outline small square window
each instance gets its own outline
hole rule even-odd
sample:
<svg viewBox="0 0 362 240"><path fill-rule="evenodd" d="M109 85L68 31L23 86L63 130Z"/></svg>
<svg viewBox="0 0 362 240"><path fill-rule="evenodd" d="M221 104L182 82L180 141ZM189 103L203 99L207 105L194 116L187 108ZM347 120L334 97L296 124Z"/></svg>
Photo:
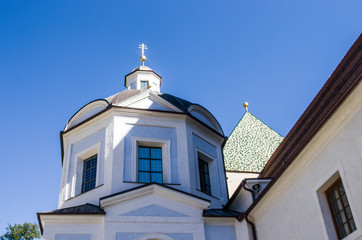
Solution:
<svg viewBox="0 0 362 240"><path fill-rule="evenodd" d="M140 82L141 86L140 85L141 89L148 89L149 87L149 81L142 81Z"/></svg>
<svg viewBox="0 0 362 240"><path fill-rule="evenodd" d="M346 194L342 181L339 178L326 192L327 199L330 209L333 220L338 238L341 239L347 236L351 233L356 230L356 227L351 210Z"/></svg>
<svg viewBox="0 0 362 240"><path fill-rule="evenodd" d="M162 169L162 148L158 147L149 147L139 146L138 149L138 181L144 183L150 183L154 182L161 183L163 182Z"/></svg>
<svg viewBox="0 0 362 240"><path fill-rule="evenodd" d="M88 158L84 160L83 165L83 172L82 189L82 193L86 192L94 188L95 188L96 183L97 163L97 155L95 155L93 156Z"/></svg>

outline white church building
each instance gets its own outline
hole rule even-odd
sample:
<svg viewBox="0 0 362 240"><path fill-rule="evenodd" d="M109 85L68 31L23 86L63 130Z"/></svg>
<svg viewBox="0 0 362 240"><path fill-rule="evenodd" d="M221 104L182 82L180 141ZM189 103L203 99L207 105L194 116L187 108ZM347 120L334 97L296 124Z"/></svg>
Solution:
<svg viewBox="0 0 362 240"><path fill-rule="evenodd" d="M163 78L145 64L144 47L142 43L142 65L125 76L124 82L127 89L114 95L88 103L72 116L61 133L62 169L58 209L37 214L44 240L237 240L276 239L362 239L362 177L360 173L362 169L362 36L360 36L315 98L289 133L284 139L247 111L228 140L225 136L219 123L207 109L199 105L160 91Z"/></svg>

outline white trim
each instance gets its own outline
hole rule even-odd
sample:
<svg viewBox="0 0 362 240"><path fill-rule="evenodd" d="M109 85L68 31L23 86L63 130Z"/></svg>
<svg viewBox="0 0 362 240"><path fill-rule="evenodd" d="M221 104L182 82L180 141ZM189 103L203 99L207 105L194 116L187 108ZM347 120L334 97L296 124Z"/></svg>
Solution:
<svg viewBox="0 0 362 240"><path fill-rule="evenodd" d="M178 112L182 112L181 110L172 104L160 97L159 97L157 93L149 89L148 90L144 90L139 93L117 104L117 106L119 106L128 107L128 106L144 99L148 98L153 101L170 110L171 111Z"/></svg>
<svg viewBox="0 0 362 240"><path fill-rule="evenodd" d="M63 131L65 131L70 128L79 123L102 111L108 107L108 104L106 100L100 99L87 104L88 105L83 106L68 122L65 127ZM79 122L77 121L80 119L88 112L93 109L98 107L104 107L103 109L99 109L101 110L95 112L91 115Z"/></svg>
<svg viewBox="0 0 362 240"><path fill-rule="evenodd" d="M153 100L158 103L166 107L167 108L176 112L183 112L183 111L167 101L162 98L156 93L152 91L150 91L150 99Z"/></svg>
<svg viewBox="0 0 362 240"><path fill-rule="evenodd" d="M100 154L101 148L101 142L99 142L80 152L75 155L75 160L73 164L73 169L75 169L74 174L72 178L72 184L70 197L73 197L78 195L82 193L81 191L82 187L83 172L84 160L92 156L97 155L97 168L96 179L96 183L95 187L96 187L102 184L102 182L100 178L100 168L101 158Z"/></svg>
<svg viewBox="0 0 362 240"><path fill-rule="evenodd" d="M171 199L181 203L204 209L208 208L210 204L208 201L200 199L178 191L161 186L159 185L153 184L148 186L137 189L114 196L106 198L107 199L100 200L100 204L102 208L112 205L121 203L125 201L131 200L145 195L152 194L157 194L169 199Z"/></svg>
<svg viewBox="0 0 362 240"><path fill-rule="evenodd" d="M211 177L214 176L219 176L218 171L216 158L212 156L203 150L196 146L194 146L195 150L195 160L196 158L195 164L196 176L196 181L197 189L201 191L200 181L199 162L199 158L204 161L208 163L209 172L209 176L211 196L218 197L218 199L220 195L218 177ZM209 194L202 192L207 195Z"/></svg>
<svg viewBox="0 0 362 240"><path fill-rule="evenodd" d="M138 146L142 145L148 147L161 147L162 151L162 170L163 182L166 183L171 183L172 180L171 175L171 161L170 150L171 144L170 140L166 139L146 138L140 137L136 137L132 136L131 138L132 146L132 154L131 169L132 173L131 174L131 178L133 182L138 182L137 175L138 177Z"/></svg>
<svg viewBox="0 0 362 240"><path fill-rule="evenodd" d="M188 110L191 114L193 116L199 120L203 122L203 121L196 116L191 113L195 112L198 113L204 116L212 125L213 126L210 126L206 123L204 123L218 132L222 135L224 135L223 131L219 123L216 119L208 110L203 107L199 105L191 105L188 109Z"/></svg>
<svg viewBox="0 0 362 240"><path fill-rule="evenodd" d="M230 225L234 226L237 221L237 219L236 218L224 217L203 217L204 223L206 225Z"/></svg>

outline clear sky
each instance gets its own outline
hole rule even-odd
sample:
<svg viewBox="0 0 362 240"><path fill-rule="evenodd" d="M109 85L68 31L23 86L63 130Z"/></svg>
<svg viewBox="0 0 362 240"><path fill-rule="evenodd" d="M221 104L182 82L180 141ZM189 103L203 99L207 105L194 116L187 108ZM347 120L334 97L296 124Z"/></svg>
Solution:
<svg viewBox="0 0 362 240"><path fill-rule="evenodd" d="M0 172L0 235L4 233L7 223L37 222L35 213L56 209L60 184L61 166L59 133L64 127L69 118L80 108L92 100L109 96L124 89L124 76L140 65L138 45L143 42L148 46L146 64L163 77L162 91L205 106L218 120L228 136L244 113L242 102L249 101L249 111L279 133L285 136L331 74L362 30L362 0L305 0L301 1L279 0L270 1L264 0L249 1L241 0L209 1L153 0L133 1L87 0L58 1L46 0L2 0L0 4L0 94L1 105Z"/></svg>

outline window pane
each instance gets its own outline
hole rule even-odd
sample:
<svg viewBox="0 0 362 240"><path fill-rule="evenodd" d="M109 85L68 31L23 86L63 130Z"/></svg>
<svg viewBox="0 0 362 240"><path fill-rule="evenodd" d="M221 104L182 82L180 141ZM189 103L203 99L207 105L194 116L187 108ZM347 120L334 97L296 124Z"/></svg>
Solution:
<svg viewBox="0 0 362 240"><path fill-rule="evenodd" d="M345 208L346 207L348 206L348 201L346 195L343 195L342 197L342 201Z"/></svg>
<svg viewBox="0 0 362 240"><path fill-rule="evenodd" d="M148 183L150 182L150 173L148 172L139 172L139 182Z"/></svg>
<svg viewBox="0 0 362 240"><path fill-rule="evenodd" d="M160 172L162 172L162 160L152 160L151 163L151 171Z"/></svg>
<svg viewBox="0 0 362 240"><path fill-rule="evenodd" d="M96 168L92 168L91 171L91 179L95 179L96 177Z"/></svg>
<svg viewBox="0 0 362 240"><path fill-rule="evenodd" d="M351 229L352 231L356 230L356 226L354 220L352 219L348 222L350 222Z"/></svg>
<svg viewBox="0 0 362 240"><path fill-rule="evenodd" d="M348 224L347 223L343 225L344 231L346 234L346 235L350 234L350 231L348 227Z"/></svg>
<svg viewBox="0 0 362 240"><path fill-rule="evenodd" d="M162 159L162 153L161 148L151 148L151 158L154 159Z"/></svg>
<svg viewBox="0 0 362 240"><path fill-rule="evenodd" d="M338 199L339 198L339 194L337 188L334 188L333 191L334 199Z"/></svg>
<svg viewBox="0 0 362 240"><path fill-rule="evenodd" d="M85 174L85 180L86 182L90 181L90 171L86 171Z"/></svg>
<svg viewBox="0 0 362 240"><path fill-rule="evenodd" d="M97 156L94 156L92 159L92 167L96 167L97 165Z"/></svg>
<svg viewBox="0 0 362 240"><path fill-rule="evenodd" d="M206 185L206 188L205 189L207 193L211 194L211 191L210 186Z"/></svg>
<svg viewBox="0 0 362 240"><path fill-rule="evenodd" d="M338 199L336 202L337 209L339 210L339 211L343 209L342 202L341 204L341 199Z"/></svg>
<svg viewBox="0 0 362 240"><path fill-rule="evenodd" d="M150 171L150 161L148 160L140 159L139 162L139 170L142 171Z"/></svg>
<svg viewBox="0 0 362 240"><path fill-rule="evenodd" d="M352 218L352 214L350 210L350 207L348 207L345 209L346 213L348 219Z"/></svg>
<svg viewBox="0 0 362 240"><path fill-rule="evenodd" d="M345 232L344 234L344 229L343 228L339 228L339 231L340 235L342 238L346 236Z"/></svg>
<svg viewBox="0 0 362 240"><path fill-rule="evenodd" d="M143 147L139 147L139 158L150 158L150 152L149 148Z"/></svg>
<svg viewBox="0 0 362 240"><path fill-rule="evenodd" d="M95 188L95 180L93 180L92 182L91 180L90 187L91 189Z"/></svg>
<svg viewBox="0 0 362 240"><path fill-rule="evenodd" d="M344 211L341 211L339 214L340 218L343 224L344 223L347 221L345 216Z"/></svg>
<svg viewBox="0 0 362 240"><path fill-rule="evenodd" d="M87 159L85 165L86 163L86 169L89 169L91 166L91 161L88 160L87 162Z"/></svg>
<svg viewBox="0 0 362 240"><path fill-rule="evenodd" d="M200 186L200 190L205 193L211 195L210 180L208 172L209 173L208 163L200 159L199 160L199 172Z"/></svg>
<svg viewBox="0 0 362 240"><path fill-rule="evenodd" d="M151 182L163 183L162 182L162 173L152 173L152 177Z"/></svg>
<svg viewBox="0 0 362 240"><path fill-rule="evenodd" d="M85 186L85 191L89 191L90 187L89 189L89 183L86 183Z"/></svg>
<svg viewBox="0 0 362 240"><path fill-rule="evenodd" d="M334 197L333 192L331 192L328 194L329 200L330 202L334 202L335 198Z"/></svg>
<svg viewBox="0 0 362 240"><path fill-rule="evenodd" d="M205 182L203 182L207 185L210 185L210 180L209 175L205 175Z"/></svg>
<svg viewBox="0 0 362 240"><path fill-rule="evenodd" d="M340 182L339 184L338 182L338 187L340 194L340 195L344 195L345 193L344 188L342 184L342 182Z"/></svg>

